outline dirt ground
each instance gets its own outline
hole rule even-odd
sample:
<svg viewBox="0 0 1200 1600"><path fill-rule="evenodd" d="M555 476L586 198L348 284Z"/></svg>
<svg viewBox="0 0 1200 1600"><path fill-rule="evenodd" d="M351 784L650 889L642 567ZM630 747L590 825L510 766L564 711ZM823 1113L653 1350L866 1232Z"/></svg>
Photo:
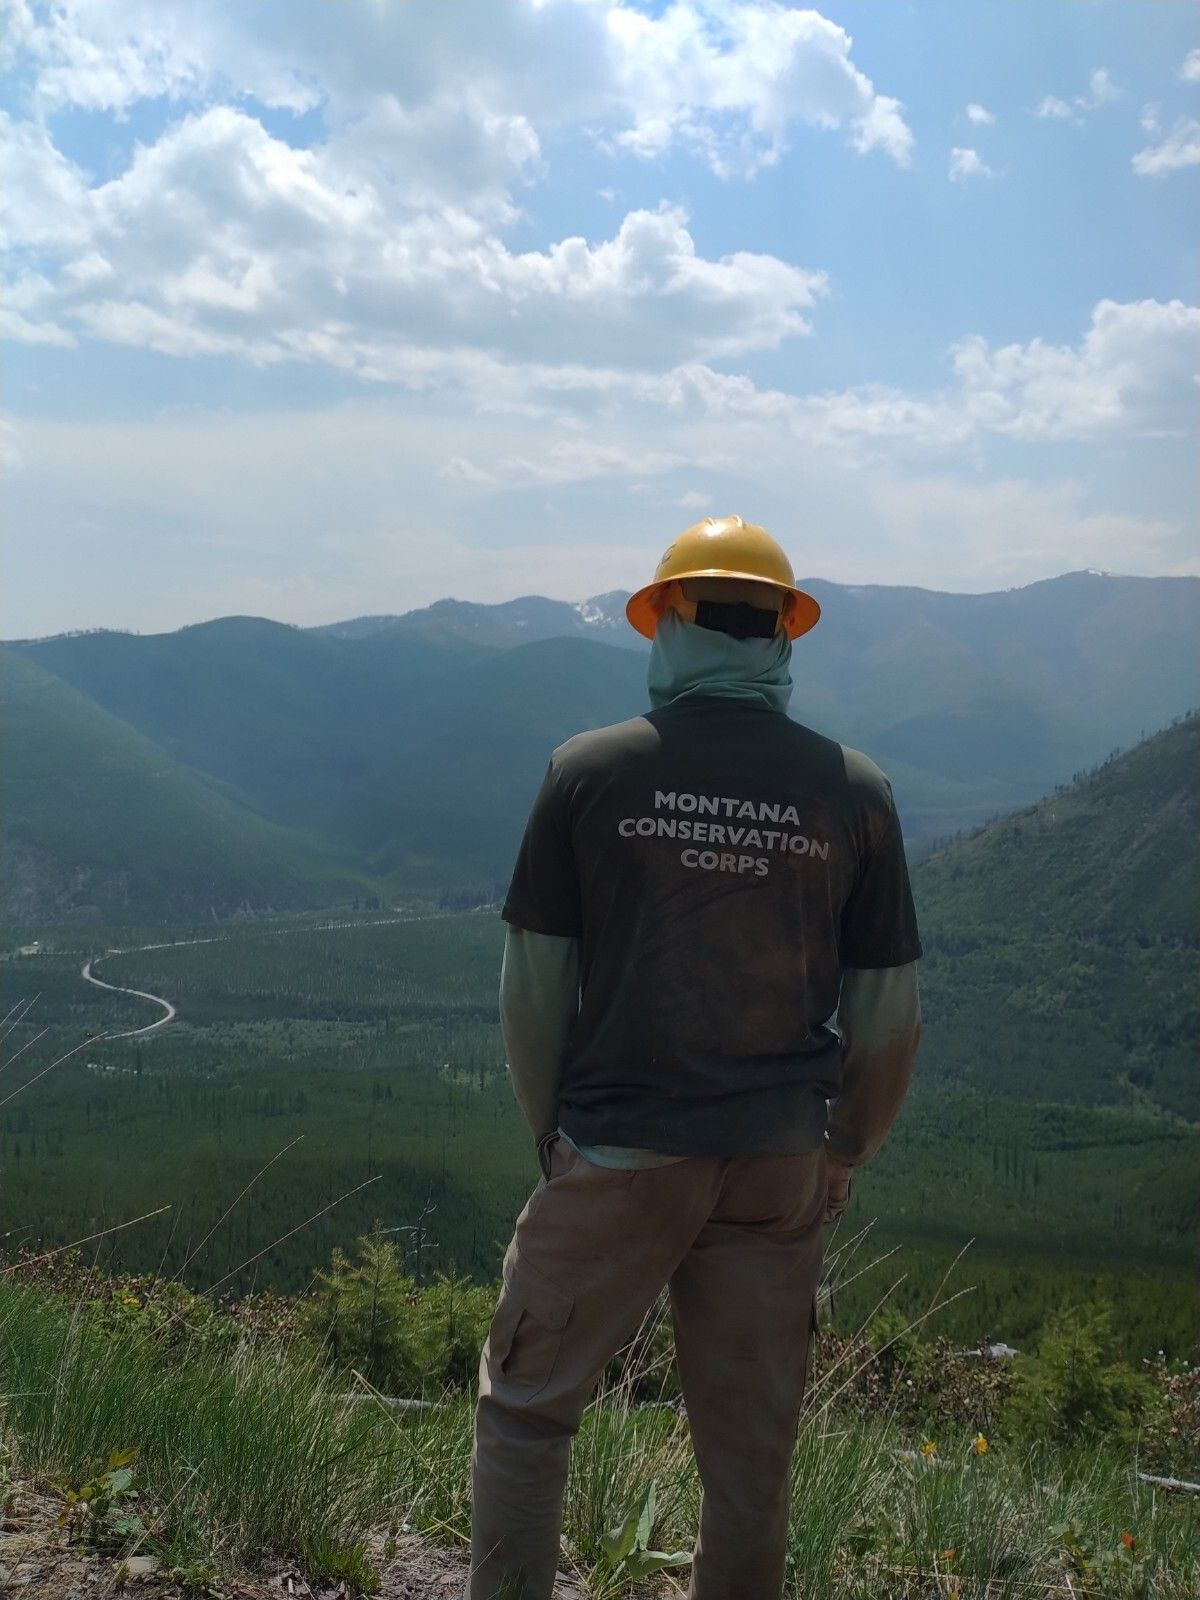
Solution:
<svg viewBox="0 0 1200 1600"><path fill-rule="evenodd" d="M119 1596L126 1600L202 1600L205 1591L189 1587L150 1556L119 1557L93 1550L73 1539L59 1523L63 1500L26 1479L6 1484L0 1527L0 1596L5 1600L105 1600ZM465 1551L443 1549L414 1538L402 1541L394 1556L385 1562L377 1556L372 1563L381 1575L380 1600L462 1600L469 1565ZM214 1600L305 1600L343 1600L342 1587L313 1587L294 1569L269 1570L240 1574L207 1593ZM586 1590L564 1577L555 1590L556 1600L585 1600Z"/></svg>

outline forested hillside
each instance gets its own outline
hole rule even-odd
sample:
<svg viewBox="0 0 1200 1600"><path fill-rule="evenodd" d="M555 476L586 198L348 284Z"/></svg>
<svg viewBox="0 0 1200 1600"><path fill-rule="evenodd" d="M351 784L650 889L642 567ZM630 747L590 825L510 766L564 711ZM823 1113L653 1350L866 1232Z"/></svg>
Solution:
<svg viewBox="0 0 1200 1600"><path fill-rule="evenodd" d="M17 652L0 649L5 754L0 769L0 806L3 812L0 909L7 924L81 915L116 920L133 915L228 917L243 908L305 906L356 893L364 879L317 840L262 818L208 777L184 765L69 685Z"/></svg>
<svg viewBox="0 0 1200 1600"><path fill-rule="evenodd" d="M915 877L926 955L922 970L928 1031L922 1071L1001 1094L1098 1104L1155 1105L1193 1120L1200 1116L1200 1076L1197 1072L1198 946L1200 942L1200 862L1197 855L1198 795L1200 791L1200 718L1193 716L1144 742L1077 783L922 861Z"/></svg>

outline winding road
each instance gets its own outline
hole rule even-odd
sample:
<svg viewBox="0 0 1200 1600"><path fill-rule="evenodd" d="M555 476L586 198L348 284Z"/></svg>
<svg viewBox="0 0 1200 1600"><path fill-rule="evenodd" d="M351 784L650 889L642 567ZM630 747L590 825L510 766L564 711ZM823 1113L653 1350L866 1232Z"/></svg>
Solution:
<svg viewBox="0 0 1200 1600"><path fill-rule="evenodd" d="M89 959L80 970L84 980L105 990L124 993L149 1001L163 1008L164 1015L152 1023L140 1028L104 1036L110 1040L141 1036L162 1028L176 1016L176 1007L165 998L150 993L108 983L94 976L91 969L100 955ZM366 921L338 922L331 921L313 926L264 930L274 936L334 929L385 925L422 919L409 916L400 916ZM110 948L104 955L135 953L139 951L176 948L182 945L212 944L225 935L146 945L129 949ZM435 913L429 920L435 920L450 913Z"/></svg>
<svg viewBox="0 0 1200 1600"><path fill-rule="evenodd" d="M172 1020L176 1014L176 1008L166 999L149 993L107 983L92 974L91 968L96 957L88 960L81 969L81 975L84 980L103 989L124 993L150 1001L164 1009L165 1014L153 1023L140 1028L104 1036L109 1040L133 1037L147 1034L164 1026ZM109 950L108 954L123 953Z"/></svg>

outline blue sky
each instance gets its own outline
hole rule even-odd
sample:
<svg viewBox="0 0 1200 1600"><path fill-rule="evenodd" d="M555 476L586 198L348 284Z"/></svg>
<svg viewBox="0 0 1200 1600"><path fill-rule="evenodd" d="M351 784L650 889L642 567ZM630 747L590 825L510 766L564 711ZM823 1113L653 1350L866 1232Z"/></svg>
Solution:
<svg viewBox="0 0 1200 1600"><path fill-rule="evenodd" d="M642 581L668 538L696 517L736 510L771 527L806 576L963 590L1009 587L1082 566L1138 573L1198 573L1194 481L1200 329L1196 275L1200 10L1182 3L849 0L808 11L772 1L459 0L455 5L310 0L79 0L53 6L4 0L3 250L5 582L0 632L10 638L99 625L151 631L238 611L306 624L424 604L447 593L483 601L536 591L572 599Z"/></svg>

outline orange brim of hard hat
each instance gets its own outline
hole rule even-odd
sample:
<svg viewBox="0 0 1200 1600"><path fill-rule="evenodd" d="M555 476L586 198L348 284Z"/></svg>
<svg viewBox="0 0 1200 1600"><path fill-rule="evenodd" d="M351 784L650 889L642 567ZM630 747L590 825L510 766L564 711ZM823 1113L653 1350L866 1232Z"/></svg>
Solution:
<svg viewBox="0 0 1200 1600"><path fill-rule="evenodd" d="M659 619L663 613L667 589L673 581L703 577L740 578L759 583L767 582L761 574L743 573L721 568L680 574L673 578L652 583L635 592L627 602L626 615L631 626L645 637L652 639ZM821 610L817 601L804 591L772 583L772 587L783 588L787 596L781 615L787 636L793 640L810 631L820 619Z"/></svg>

